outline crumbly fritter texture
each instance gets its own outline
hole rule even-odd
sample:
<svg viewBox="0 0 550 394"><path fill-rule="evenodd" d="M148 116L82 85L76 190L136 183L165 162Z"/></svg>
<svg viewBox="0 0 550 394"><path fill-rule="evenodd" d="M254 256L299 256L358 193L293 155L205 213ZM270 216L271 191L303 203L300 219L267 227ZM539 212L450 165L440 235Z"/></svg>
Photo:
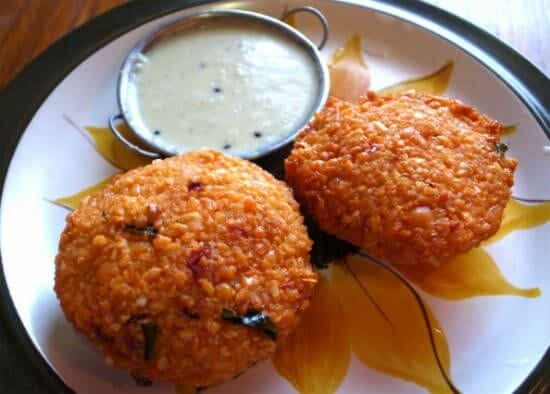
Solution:
<svg viewBox="0 0 550 394"><path fill-rule="evenodd" d="M223 382L275 351L276 343L261 331L222 320L222 307L242 315L251 309L266 313L278 328L280 341L296 326L302 312L307 308L317 278L308 260L311 243L296 203L288 187L254 164L210 150L203 150L159 161L119 176L103 191L87 198L68 216L56 260L55 290L67 319L102 350L108 363L128 370L138 376L172 382L206 386ZM151 362L144 361L144 322L158 326L158 334Z"/></svg>
<svg viewBox="0 0 550 394"><path fill-rule="evenodd" d="M324 109L297 138L294 149L285 164L287 181L293 187L297 199L317 221L323 230L365 249L373 254L398 264L426 263L435 265L476 246L496 232L500 225L504 208L510 197L516 161L496 152L496 145L500 139L501 125L457 100L412 92L384 99L372 93L355 105L331 97Z"/></svg>

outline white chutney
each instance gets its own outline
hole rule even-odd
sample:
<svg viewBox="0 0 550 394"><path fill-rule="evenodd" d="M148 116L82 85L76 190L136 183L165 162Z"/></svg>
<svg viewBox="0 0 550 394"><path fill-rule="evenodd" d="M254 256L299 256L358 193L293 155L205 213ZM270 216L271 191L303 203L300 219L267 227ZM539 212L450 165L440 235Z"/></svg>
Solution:
<svg viewBox="0 0 550 394"><path fill-rule="evenodd" d="M252 154L285 138L303 124L310 116L319 93L319 78L314 59L304 48L271 26L255 22L223 21L213 21L172 35L157 42L145 53L140 66L133 79L137 93L140 120L150 132L151 141L156 145L181 152L208 146L232 154Z"/></svg>

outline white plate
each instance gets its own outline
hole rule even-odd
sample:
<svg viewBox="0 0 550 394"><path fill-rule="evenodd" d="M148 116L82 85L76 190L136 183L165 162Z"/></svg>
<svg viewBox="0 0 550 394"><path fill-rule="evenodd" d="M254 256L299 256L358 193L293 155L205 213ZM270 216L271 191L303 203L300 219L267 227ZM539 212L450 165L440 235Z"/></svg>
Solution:
<svg viewBox="0 0 550 394"><path fill-rule="evenodd" d="M281 15L285 7L304 5L299 1L278 2L268 1L225 1L185 9L151 20L112 40L87 57L65 76L42 103L26 127L11 160L4 184L1 209L1 250L5 279L16 311L34 346L67 386L80 393L173 393L172 387L157 384L146 390L136 387L126 373L109 368L89 344L74 331L64 318L53 290L54 262L58 242L67 211L46 200L77 192L117 172L64 117L68 117L78 125L105 126L109 115L117 112L116 91L117 72L128 51L141 39L161 26L184 15L213 7L227 7L249 9L277 16ZM533 112L538 110L521 80L481 48L445 27L441 20L430 20L418 13L383 2L366 1L350 3L315 0L307 3L325 12L330 24L330 39L322 54L328 56L354 33L361 34L375 89L433 72L451 59L455 66L446 95L460 99L505 124L518 124L518 131L507 138L510 148L509 154L520 161L515 178L514 195L538 199L550 198L550 156L544 154L543 146L550 143ZM451 374L456 386L466 393L506 393L514 391L527 377L544 355L550 343L550 271L548 245L550 224L546 223L534 228L514 232L487 248L508 280L520 287L539 287L543 295L534 299L505 296L472 298L460 301L448 301L422 293L447 335L451 356ZM381 373L367 367L354 358L339 392L346 393L413 393L426 391L419 386ZM211 393L275 393L294 392L292 387L267 361L254 367L237 379L214 389ZM315 21L304 18L298 27L314 41L319 37ZM104 18L113 22L115 13ZM491 66L492 72L480 60ZM515 86L517 94L507 84Z"/></svg>

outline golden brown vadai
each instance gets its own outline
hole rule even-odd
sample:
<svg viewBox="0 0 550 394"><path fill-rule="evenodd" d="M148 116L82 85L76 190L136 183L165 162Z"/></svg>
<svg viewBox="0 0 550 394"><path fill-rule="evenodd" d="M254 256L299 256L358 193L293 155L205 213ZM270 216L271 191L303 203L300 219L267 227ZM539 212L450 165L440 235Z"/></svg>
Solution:
<svg viewBox="0 0 550 394"><path fill-rule="evenodd" d="M500 148L500 124L459 101L411 91L397 96L381 97L371 92L356 105L333 98L298 137L293 150L285 164L287 182L293 187L297 199L318 223L321 229L394 263L409 264L420 263L437 264L478 245L496 232L500 225L504 208L510 197L516 160L505 157Z"/></svg>
<svg viewBox="0 0 550 394"><path fill-rule="evenodd" d="M125 369L141 379L159 379L168 382L206 386L223 382L273 353L278 342L290 333L307 307L317 278L308 260L311 243L296 203L289 188L256 165L212 150L203 150L157 161L119 176L104 190L83 200L78 208L68 216L56 260L55 290L67 319L103 352L108 364Z"/></svg>

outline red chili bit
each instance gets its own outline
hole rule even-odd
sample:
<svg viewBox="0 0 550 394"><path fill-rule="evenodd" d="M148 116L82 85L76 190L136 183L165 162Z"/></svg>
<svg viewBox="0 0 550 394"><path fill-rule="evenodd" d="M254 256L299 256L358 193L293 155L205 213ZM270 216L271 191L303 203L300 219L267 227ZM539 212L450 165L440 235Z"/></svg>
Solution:
<svg viewBox="0 0 550 394"><path fill-rule="evenodd" d="M247 230L243 228L238 224L229 224L228 226L230 240L231 239L235 240L248 237L249 234Z"/></svg>
<svg viewBox="0 0 550 394"><path fill-rule="evenodd" d="M279 286L282 289L284 289L295 286L293 281L286 281L284 282Z"/></svg>
<svg viewBox="0 0 550 394"><path fill-rule="evenodd" d="M378 150L378 146L377 144L373 144L369 147L368 152L369 153L374 153Z"/></svg>
<svg viewBox="0 0 550 394"><path fill-rule="evenodd" d="M455 220L451 220L449 225L451 233L452 232L454 232L460 226L460 222L459 222Z"/></svg>
<svg viewBox="0 0 550 394"><path fill-rule="evenodd" d="M212 249L210 244L204 244L200 249L194 250L191 253L187 261L187 265L192 272L194 278L198 278L202 276L204 272L205 268L200 264L200 260L204 257L210 257Z"/></svg>
<svg viewBox="0 0 550 394"><path fill-rule="evenodd" d="M188 184L188 190L191 191L197 191L202 190L203 186L203 184L199 181L193 181Z"/></svg>

